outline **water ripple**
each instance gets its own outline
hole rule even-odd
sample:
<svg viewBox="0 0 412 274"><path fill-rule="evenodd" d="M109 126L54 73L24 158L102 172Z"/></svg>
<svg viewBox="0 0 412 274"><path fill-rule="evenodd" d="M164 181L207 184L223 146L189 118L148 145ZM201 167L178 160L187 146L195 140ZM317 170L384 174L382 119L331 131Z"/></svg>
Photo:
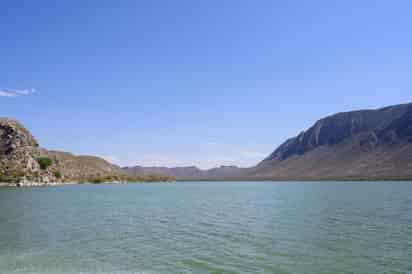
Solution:
<svg viewBox="0 0 412 274"><path fill-rule="evenodd" d="M99 187L84 185L25 190L0 189L0 204L3 213L0 219L0 271L12 273L42 272L77 273L130 273L134 272L157 273L333 273L349 272L370 273L395 272L411 272L412 242L412 184L359 183L355 184L329 183L186 183L170 185L103 185Z"/></svg>

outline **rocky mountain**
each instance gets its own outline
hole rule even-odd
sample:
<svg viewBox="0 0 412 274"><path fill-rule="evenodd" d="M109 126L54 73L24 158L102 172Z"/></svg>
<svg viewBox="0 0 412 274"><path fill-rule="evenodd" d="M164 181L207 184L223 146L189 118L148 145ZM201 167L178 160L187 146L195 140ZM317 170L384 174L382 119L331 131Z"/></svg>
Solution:
<svg viewBox="0 0 412 274"><path fill-rule="evenodd" d="M0 182L4 181L19 184L28 184L32 182L43 184L54 182L83 181L101 182L101 181L134 179L145 180L166 180L171 177L180 180L290 180L349 179L393 179L412 178L412 103L387 107L375 110L364 110L340 113L319 120L309 129L286 141L265 159L254 167L248 168L238 168L234 166L223 166L207 170L202 170L196 167L178 167L174 168L158 167L141 167L141 166L121 168L97 157L87 156L76 156L67 152L49 151L40 147L36 139L19 122L9 119L0 119Z"/></svg>
<svg viewBox="0 0 412 274"><path fill-rule="evenodd" d="M412 104L402 104L375 110L365 110L341 113L336 114L317 121L311 128L302 132L297 136L286 141L269 156L255 167L247 171L247 176L255 178L289 179L346 178L412 178Z"/></svg>
<svg viewBox="0 0 412 274"><path fill-rule="evenodd" d="M402 104L375 110L364 110L340 113L319 120L309 129L286 141L264 160L256 166L249 168L223 167L207 170L201 170L195 167L170 168L144 167L123 168L129 175L161 174L175 177L179 180L308 180L331 179L395 179L412 178L412 104Z"/></svg>
<svg viewBox="0 0 412 274"><path fill-rule="evenodd" d="M130 176L148 176L152 175L172 177L178 180L223 180L234 177L240 174L241 169L235 166L222 166L215 168L204 170L198 168L194 166L186 167L176 167L172 168L162 167L148 167L137 166L133 167L126 167L122 169Z"/></svg>
<svg viewBox="0 0 412 274"><path fill-rule="evenodd" d="M137 178L131 178L119 167L99 158L91 156L76 156L68 152L49 151L40 147L36 139L20 123L15 120L4 118L0 118L0 182L19 185L46 184L69 182L95 182L146 179L145 177Z"/></svg>

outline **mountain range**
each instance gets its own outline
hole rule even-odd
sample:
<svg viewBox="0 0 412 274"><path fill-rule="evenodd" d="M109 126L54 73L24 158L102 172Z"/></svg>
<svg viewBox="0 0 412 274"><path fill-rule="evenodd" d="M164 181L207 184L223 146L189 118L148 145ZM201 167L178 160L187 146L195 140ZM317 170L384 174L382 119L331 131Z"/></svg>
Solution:
<svg viewBox="0 0 412 274"><path fill-rule="evenodd" d="M412 103L392 106L374 110L362 110L338 113L319 120L310 128L287 140L255 166L247 168L239 168L235 166L223 166L207 170L202 170L194 166L186 167L148 167L136 166L122 168L95 156L77 156L67 152L51 151L41 147L28 130L16 120L0 117L0 182L28 185L73 182L140 181L168 180L172 178L179 180L314 180L403 179L412 180Z"/></svg>
<svg viewBox="0 0 412 274"><path fill-rule="evenodd" d="M158 167L127 167L122 169L127 173L134 176L152 174L160 174L164 176L171 176L179 180L289 180L366 179L407 179L412 178L412 103L392 106L374 110L362 110L338 113L319 120L310 128L287 140L276 149L265 159L252 168L239 168L232 166L225 166L208 170L201 170L195 167L178 167L174 168Z"/></svg>

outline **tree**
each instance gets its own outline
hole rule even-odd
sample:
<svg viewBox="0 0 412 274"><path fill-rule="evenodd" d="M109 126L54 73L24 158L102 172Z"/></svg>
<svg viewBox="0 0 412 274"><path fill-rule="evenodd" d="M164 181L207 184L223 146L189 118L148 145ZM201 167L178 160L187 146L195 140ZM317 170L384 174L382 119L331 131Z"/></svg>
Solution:
<svg viewBox="0 0 412 274"><path fill-rule="evenodd" d="M54 175L57 179L61 179L62 177L62 175L60 171L56 171L55 170Z"/></svg>
<svg viewBox="0 0 412 274"><path fill-rule="evenodd" d="M41 157L37 159L38 163L39 163L40 167L42 170L46 170L49 166L51 166L53 162L50 158L46 157Z"/></svg>

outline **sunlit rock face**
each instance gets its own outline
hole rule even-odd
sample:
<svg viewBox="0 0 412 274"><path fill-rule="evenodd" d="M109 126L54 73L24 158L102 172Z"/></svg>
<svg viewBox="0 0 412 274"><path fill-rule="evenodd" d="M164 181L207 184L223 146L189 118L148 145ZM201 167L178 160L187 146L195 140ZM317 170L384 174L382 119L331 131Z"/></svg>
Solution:
<svg viewBox="0 0 412 274"><path fill-rule="evenodd" d="M36 156L41 153L38 143L28 130L23 127L19 122L11 119L1 118L0 121L0 167L3 173L15 173L16 175L20 174L39 172L40 170L39 164L37 163Z"/></svg>
<svg viewBox="0 0 412 274"><path fill-rule="evenodd" d="M65 181L83 181L97 179L107 179L114 180L119 179L125 176L123 172L119 167L99 158L90 156L76 156L70 153L54 151L49 151L40 147L37 141L24 126L15 120L6 118L0 118L0 182L7 181L11 184L26 185L38 185L59 183ZM49 167L42 169L38 161L39 157L45 157L50 159L52 163Z"/></svg>

